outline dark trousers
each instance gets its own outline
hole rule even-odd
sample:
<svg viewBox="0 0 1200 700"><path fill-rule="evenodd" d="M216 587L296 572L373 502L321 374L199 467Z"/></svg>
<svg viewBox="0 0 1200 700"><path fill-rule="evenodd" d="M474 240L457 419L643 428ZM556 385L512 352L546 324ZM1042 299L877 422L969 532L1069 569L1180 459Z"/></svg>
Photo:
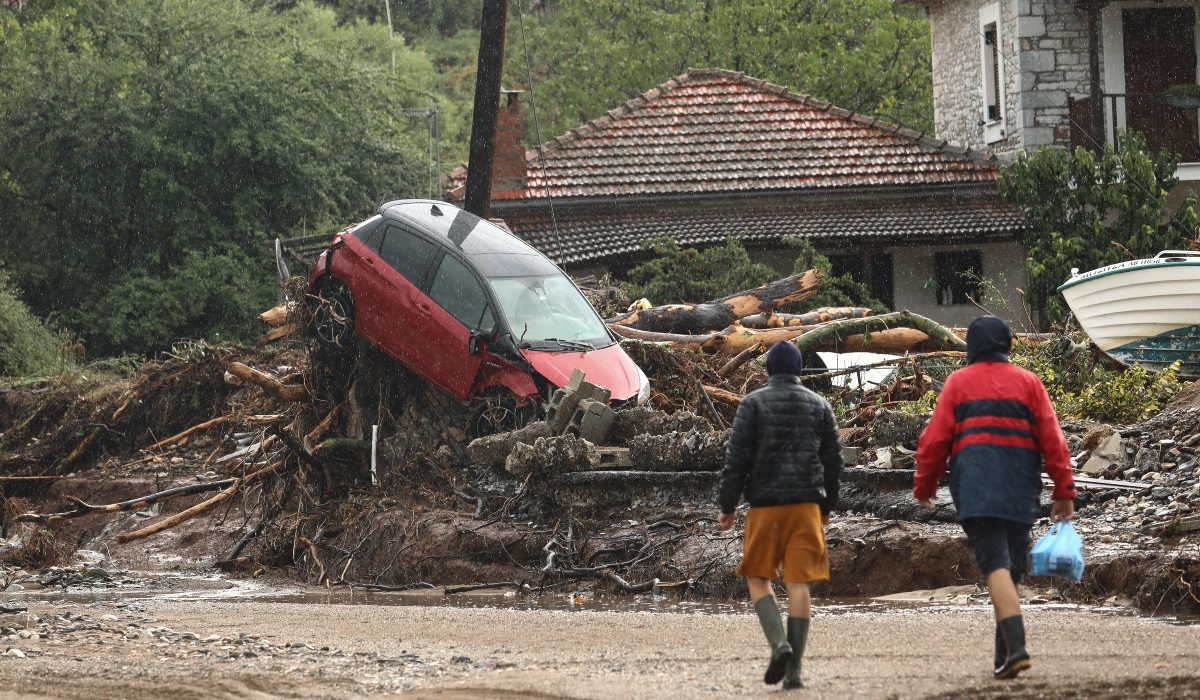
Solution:
<svg viewBox="0 0 1200 700"><path fill-rule="evenodd" d="M999 569L1008 569L1015 584L1020 584L1026 571L1028 554L1031 542L1031 525L998 518L983 517L963 519L961 524L966 534L978 568L985 578Z"/></svg>

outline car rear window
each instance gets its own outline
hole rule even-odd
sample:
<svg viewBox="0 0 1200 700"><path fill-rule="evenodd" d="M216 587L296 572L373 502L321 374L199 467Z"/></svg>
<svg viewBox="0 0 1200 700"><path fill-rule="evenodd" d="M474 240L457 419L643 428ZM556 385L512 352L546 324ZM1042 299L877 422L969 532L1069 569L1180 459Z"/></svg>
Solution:
<svg viewBox="0 0 1200 700"><path fill-rule="evenodd" d="M385 262L415 285L419 285L438 248L435 244L409 231L390 225L386 229L378 254Z"/></svg>
<svg viewBox="0 0 1200 700"><path fill-rule="evenodd" d="M489 325L484 317L487 310L487 297L470 270L453 256L446 254L443 258L430 289L430 297L464 325L471 329Z"/></svg>

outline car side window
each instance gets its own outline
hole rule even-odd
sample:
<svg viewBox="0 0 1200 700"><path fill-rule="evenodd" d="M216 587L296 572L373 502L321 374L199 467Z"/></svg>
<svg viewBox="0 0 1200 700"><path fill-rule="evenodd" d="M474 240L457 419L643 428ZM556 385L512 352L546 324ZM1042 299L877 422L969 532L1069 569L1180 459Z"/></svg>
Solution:
<svg viewBox="0 0 1200 700"><path fill-rule="evenodd" d="M353 235L359 239L365 247L376 254L378 254L383 240L385 227L379 225L378 221L372 223L368 223L353 232Z"/></svg>
<svg viewBox="0 0 1200 700"><path fill-rule="evenodd" d="M461 262L451 255L444 255L433 281L430 291L430 297L454 317L470 329L492 330L495 324L485 293L469 269Z"/></svg>
<svg viewBox="0 0 1200 700"><path fill-rule="evenodd" d="M420 285L425 273L438 249L437 245L407 230L388 225L378 250L378 254L381 259L415 285Z"/></svg>

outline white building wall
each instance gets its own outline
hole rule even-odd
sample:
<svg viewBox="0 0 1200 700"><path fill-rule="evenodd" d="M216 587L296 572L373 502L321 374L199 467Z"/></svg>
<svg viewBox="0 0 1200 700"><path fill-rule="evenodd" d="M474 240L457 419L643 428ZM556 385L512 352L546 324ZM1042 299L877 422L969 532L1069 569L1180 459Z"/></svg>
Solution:
<svg viewBox="0 0 1200 700"><path fill-rule="evenodd" d="M1017 241L962 245L935 246L931 245L902 247L884 250L892 253L895 305L896 310L907 310L930 318L946 326L965 327L975 318L985 313L971 304L957 305L937 305L935 289L926 287L926 282L935 276L934 253L939 251L976 250L981 252L983 277L991 281L1004 292L1004 300L1011 310L1006 310L999 300L985 299L980 303L991 311L1007 320L1018 331L1029 323L1024 317L1021 296L1015 289L1026 286L1025 252Z"/></svg>

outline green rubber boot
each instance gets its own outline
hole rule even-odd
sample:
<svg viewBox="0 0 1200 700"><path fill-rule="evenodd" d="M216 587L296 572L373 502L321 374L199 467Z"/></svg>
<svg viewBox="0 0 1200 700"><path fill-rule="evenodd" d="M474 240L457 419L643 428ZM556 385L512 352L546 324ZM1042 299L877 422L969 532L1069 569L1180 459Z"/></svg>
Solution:
<svg viewBox="0 0 1200 700"><path fill-rule="evenodd" d="M783 685L784 689L804 688L801 675L802 667L802 659L805 648L810 622L810 618L795 617L789 616L787 622L788 641L793 651L791 660L787 666L786 677Z"/></svg>
<svg viewBox="0 0 1200 700"><path fill-rule="evenodd" d="M776 599L773 595L767 595L757 601L754 606L763 630L771 649L771 659L764 676L764 682L768 684L775 684L782 680L785 674L787 666L793 655L792 649L788 642Z"/></svg>

